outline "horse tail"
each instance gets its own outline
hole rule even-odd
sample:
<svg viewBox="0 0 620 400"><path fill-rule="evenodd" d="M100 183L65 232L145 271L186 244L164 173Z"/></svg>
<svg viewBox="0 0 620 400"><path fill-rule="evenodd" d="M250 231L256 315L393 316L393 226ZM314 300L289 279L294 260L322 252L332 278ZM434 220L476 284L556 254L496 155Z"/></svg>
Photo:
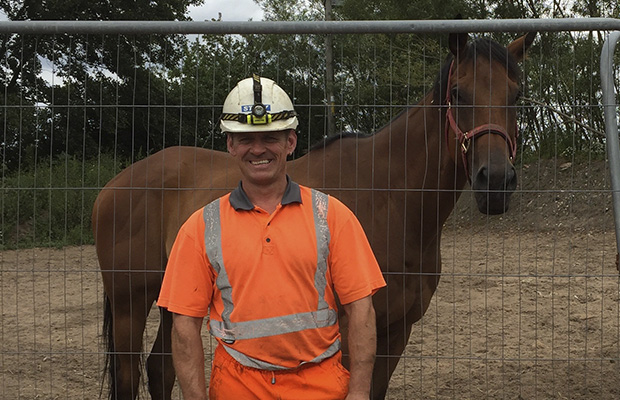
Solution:
<svg viewBox="0 0 620 400"><path fill-rule="evenodd" d="M115 397L116 390L115 383L116 382L115 375L116 370L114 354L113 321L112 305L109 297L104 293L104 308L102 333L105 350L105 358L102 379L101 391L104 391L106 376L108 381L107 388L108 386L108 399L113 400ZM100 393L100 398L102 397L102 393Z"/></svg>

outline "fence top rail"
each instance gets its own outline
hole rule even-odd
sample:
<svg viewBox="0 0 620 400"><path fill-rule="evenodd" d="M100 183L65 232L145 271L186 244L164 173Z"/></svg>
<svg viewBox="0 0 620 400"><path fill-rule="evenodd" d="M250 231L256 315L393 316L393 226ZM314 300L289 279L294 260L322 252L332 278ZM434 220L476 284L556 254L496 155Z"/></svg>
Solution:
<svg viewBox="0 0 620 400"><path fill-rule="evenodd" d="M349 34L380 33L437 33L460 32L503 32L552 31L607 31L620 30L620 19L610 18L576 18L550 19L508 19L486 20L401 20L383 21L370 20L348 21L251 21L237 22L215 21L0 21L0 33L39 34Z"/></svg>

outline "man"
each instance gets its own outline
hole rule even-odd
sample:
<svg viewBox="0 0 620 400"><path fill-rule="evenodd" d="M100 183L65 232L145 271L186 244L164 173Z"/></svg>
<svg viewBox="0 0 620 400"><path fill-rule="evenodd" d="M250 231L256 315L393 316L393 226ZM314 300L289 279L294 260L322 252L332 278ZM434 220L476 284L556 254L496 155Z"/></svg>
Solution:
<svg viewBox="0 0 620 400"><path fill-rule="evenodd" d="M168 262L158 303L173 313L172 347L174 364L185 400L207 399L204 371L204 355L200 333L204 317L209 315L208 328L218 343L214 353L209 390L210 399L368 399L376 346L375 316L371 297L385 282L361 226L351 211L335 198L295 183L287 175L286 159L296 148L297 117L289 96L274 81L256 76L238 82L225 100L221 122L222 131L226 133L228 151L238 164L242 179L237 189L195 212L180 229ZM342 366L336 295L349 319L348 349L350 357L350 373Z"/></svg>

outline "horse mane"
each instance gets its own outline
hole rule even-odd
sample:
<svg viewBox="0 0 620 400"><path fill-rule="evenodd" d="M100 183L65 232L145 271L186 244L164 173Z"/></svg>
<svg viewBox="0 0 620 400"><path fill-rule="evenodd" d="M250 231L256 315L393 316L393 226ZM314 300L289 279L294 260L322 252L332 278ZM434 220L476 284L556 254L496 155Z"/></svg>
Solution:
<svg viewBox="0 0 620 400"><path fill-rule="evenodd" d="M521 76L519 65L513 56L508 52L506 48L488 37L484 37L475 39L468 44L463 60L474 62L479 56L498 63L506 68L508 76L520 84ZM455 56L450 53L445 59L433 86L433 93L434 103L440 105L446 105L445 96L450 66ZM336 135L327 137L311 146L308 153L318 149L324 149L335 142L345 139L364 137L372 136L383 129L409 109L406 107L381 128L370 134L358 132L342 132Z"/></svg>
<svg viewBox="0 0 620 400"><path fill-rule="evenodd" d="M316 143L309 148L308 153L318 149L323 149L327 147L331 144L342 139L365 137L371 136L373 134L368 134L360 132L341 132L336 135L328 136L323 139L323 140Z"/></svg>
<svg viewBox="0 0 620 400"><path fill-rule="evenodd" d="M490 38L485 37L473 40L468 45L463 60L474 62L478 56L483 57L491 61L495 61L506 68L507 73L510 79L516 80L520 86L521 82L521 75L519 66L512 54L507 51L505 47L499 44ZM450 66L454 58L454 54L450 54L446 57L433 87L434 104L445 105L445 99L448 77Z"/></svg>
<svg viewBox="0 0 620 400"><path fill-rule="evenodd" d="M318 149L324 149L333 143L339 141L343 139L355 139L359 138L370 137L376 134L388 126L397 119L404 113L408 110L409 107L404 107L406 108L399 112L380 128L375 130L373 133L357 132L340 132L339 134L326 137L321 141L317 142L310 147L307 153L311 152Z"/></svg>
<svg viewBox="0 0 620 400"><path fill-rule="evenodd" d="M405 109L399 112L380 128L375 130L373 133L357 132L340 132L339 134L326 137L322 140L312 145L309 149L307 153L311 152L318 149L324 149L333 143L339 141L343 139L356 139L361 138L370 137L376 134L388 126L397 119L404 113L408 110L408 106Z"/></svg>

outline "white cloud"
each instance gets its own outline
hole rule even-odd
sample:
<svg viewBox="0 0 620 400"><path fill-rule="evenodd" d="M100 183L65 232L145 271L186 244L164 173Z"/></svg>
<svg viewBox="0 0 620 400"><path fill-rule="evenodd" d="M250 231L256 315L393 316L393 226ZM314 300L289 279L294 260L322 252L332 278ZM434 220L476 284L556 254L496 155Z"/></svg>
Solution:
<svg viewBox="0 0 620 400"><path fill-rule="evenodd" d="M257 4L252 0L205 0L205 4L198 6L190 6L188 9L188 15L195 21L201 21L214 19L218 19L220 12L222 21L246 21L250 19L255 21L259 21L263 19L263 12Z"/></svg>
<svg viewBox="0 0 620 400"><path fill-rule="evenodd" d="M255 21L259 21L263 19L263 10L252 0L205 0L205 4L198 6L192 6L188 7L187 14L195 21L201 21L215 19L219 19L219 13L222 13L222 20L227 21L246 21L250 19ZM4 12L0 9L0 22L9 20Z"/></svg>

